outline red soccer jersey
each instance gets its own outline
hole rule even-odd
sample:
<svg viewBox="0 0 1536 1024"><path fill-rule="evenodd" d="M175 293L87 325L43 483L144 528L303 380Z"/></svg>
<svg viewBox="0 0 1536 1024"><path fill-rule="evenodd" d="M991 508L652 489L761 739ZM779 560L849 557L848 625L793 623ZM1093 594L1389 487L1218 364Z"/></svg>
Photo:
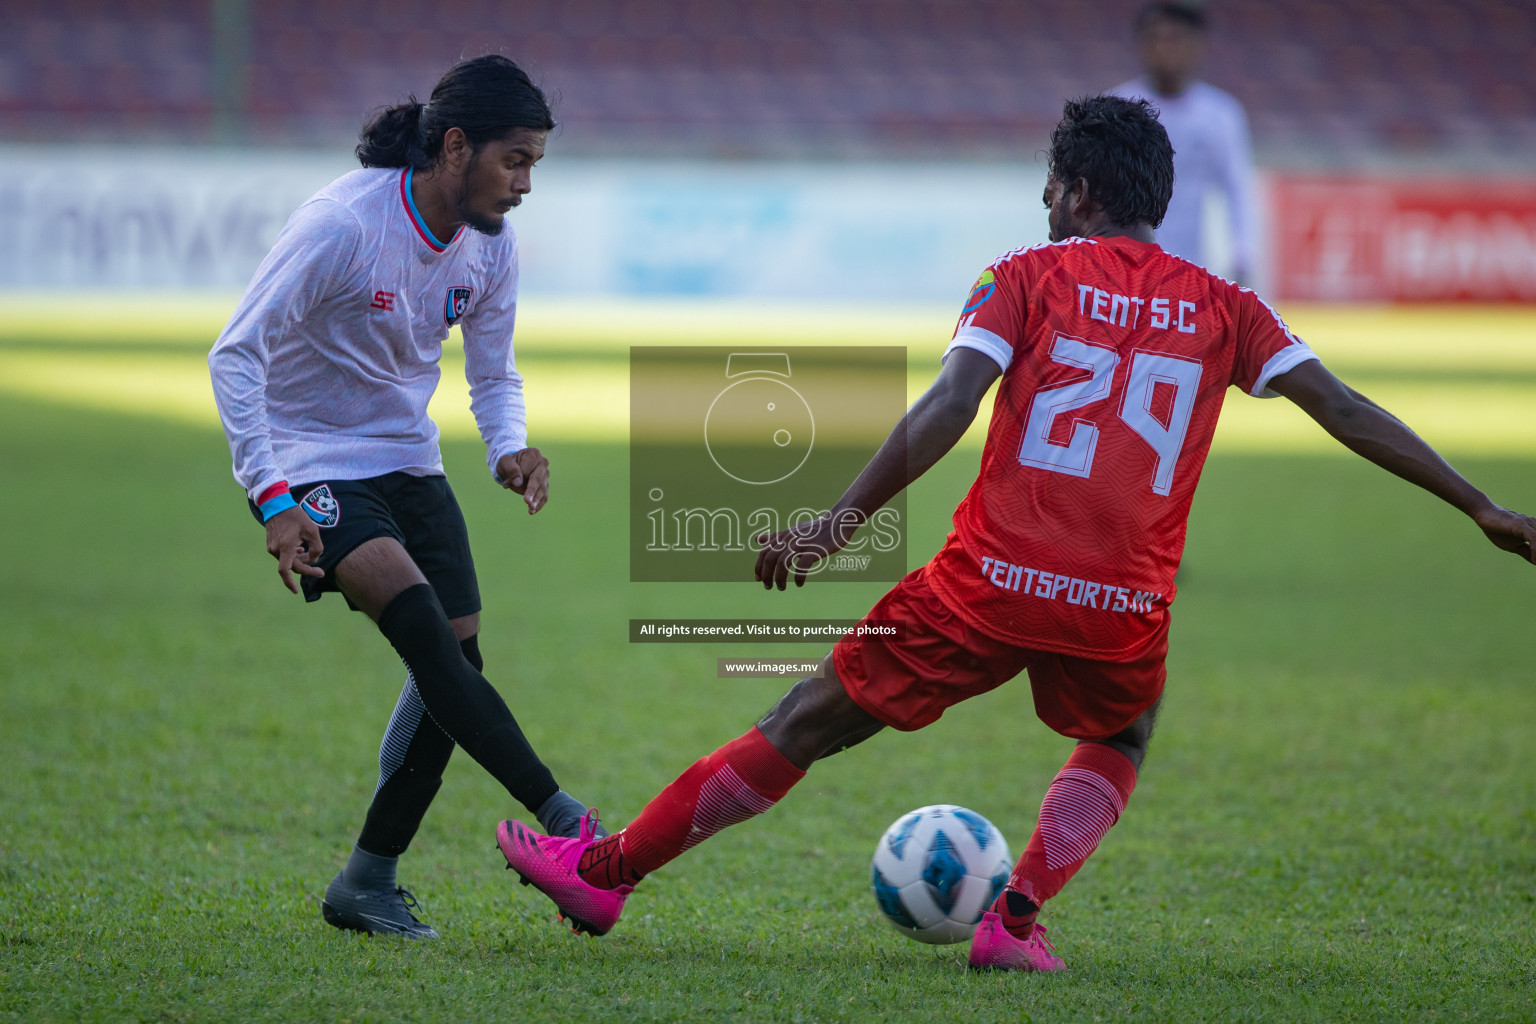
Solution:
<svg viewBox="0 0 1536 1024"><path fill-rule="evenodd" d="M1315 356L1257 296L1151 244L1118 237L1068 240L1007 253L981 275L966 304L949 351L964 346L987 354L1004 368L977 479L954 515L952 534L928 567L929 583L947 606L979 630L1009 644L1104 660L1130 660L1154 638L1175 595L1174 577L1183 551L1188 513L1228 385L1265 397L1270 379Z"/></svg>

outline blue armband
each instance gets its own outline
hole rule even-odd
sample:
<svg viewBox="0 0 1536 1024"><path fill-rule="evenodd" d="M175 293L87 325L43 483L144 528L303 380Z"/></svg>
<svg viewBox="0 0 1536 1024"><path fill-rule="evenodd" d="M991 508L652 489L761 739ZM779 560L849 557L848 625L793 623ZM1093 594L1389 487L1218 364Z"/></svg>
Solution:
<svg viewBox="0 0 1536 1024"><path fill-rule="evenodd" d="M258 500L257 504L263 523L270 521L276 515L297 505L291 495L287 481L281 481L263 491Z"/></svg>

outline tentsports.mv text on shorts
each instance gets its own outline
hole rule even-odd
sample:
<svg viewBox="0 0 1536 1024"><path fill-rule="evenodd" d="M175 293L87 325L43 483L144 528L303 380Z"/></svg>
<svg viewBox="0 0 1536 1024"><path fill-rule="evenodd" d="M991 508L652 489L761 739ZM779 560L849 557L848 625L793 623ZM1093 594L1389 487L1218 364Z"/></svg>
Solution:
<svg viewBox="0 0 1536 1024"><path fill-rule="evenodd" d="M851 631L834 646L833 659L838 678L852 700L877 719L894 728L912 732L936 721L949 707L995 688L1027 670L1038 717L1056 732L1075 739L1099 740L1119 733L1158 700L1166 679L1167 619L1149 644L1129 662L1101 661L1011 645L979 632L941 601L926 582L926 566L907 575L875 605L864 620L901 620L907 624L903 639L891 642L859 638Z"/></svg>

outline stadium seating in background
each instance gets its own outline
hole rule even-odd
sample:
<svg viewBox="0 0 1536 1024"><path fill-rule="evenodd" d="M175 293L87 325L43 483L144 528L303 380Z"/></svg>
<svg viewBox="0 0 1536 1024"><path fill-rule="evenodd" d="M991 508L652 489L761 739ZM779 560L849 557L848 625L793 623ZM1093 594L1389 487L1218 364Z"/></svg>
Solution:
<svg viewBox="0 0 1536 1024"><path fill-rule="evenodd" d="M438 0L249 0L251 26L238 140L334 144L352 137L367 109L414 91L421 95L454 58L494 50L524 62L554 95L563 151L721 156L1014 156L1039 150L1065 96L1113 86L1137 69L1129 24L1137 0ZM1237 95L1248 108L1263 161L1272 166L1335 166L1388 157L1513 166L1536 155L1536 5L1523 0L1208 0L1214 35L1205 77ZM0 7L0 136L10 141L125 140L205 141L213 135L217 104L210 0L6 0Z"/></svg>

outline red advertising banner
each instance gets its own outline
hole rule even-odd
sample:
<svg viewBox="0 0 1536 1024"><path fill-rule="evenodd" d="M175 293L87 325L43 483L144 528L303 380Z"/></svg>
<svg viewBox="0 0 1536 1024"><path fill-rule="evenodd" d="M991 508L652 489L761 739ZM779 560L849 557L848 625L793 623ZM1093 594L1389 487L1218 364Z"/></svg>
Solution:
<svg viewBox="0 0 1536 1024"><path fill-rule="evenodd" d="M1277 176L1272 183L1275 288L1279 298L1310 301L1417 301L1536 302L1536 181L1493 181L1473 179L1408 180Z"/></svg>

